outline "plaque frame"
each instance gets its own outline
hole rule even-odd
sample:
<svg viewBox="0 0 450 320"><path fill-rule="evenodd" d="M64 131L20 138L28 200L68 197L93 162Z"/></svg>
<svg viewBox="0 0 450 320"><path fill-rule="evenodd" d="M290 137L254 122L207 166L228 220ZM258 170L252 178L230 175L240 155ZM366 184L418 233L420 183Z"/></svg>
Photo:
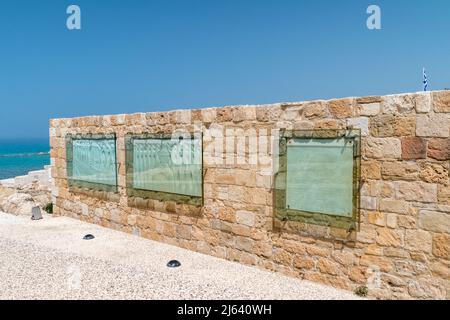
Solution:
<svg viewBox="0 0 450 320"><path fill-rule="evenodd" d="M274 220L282 224L291 221L309 224L345 229L348 231L359 231L360 225L360 201L361 171L361 129L348 128L350 129L325 130L280 130L279 151L279 168L275 175L275 180L273 196L274 210ZM351 217L340 216L324 212L311 212L287 208L286 202L287 178L288 171L287 166L287 142L292 139L347 139L353 143L353 191L352 202L353 208Z"/></svg>
<svg viewBox="0 0 450 320"><path fill-rule="evenodd" d="M67 178L68 182L69 190L73 190L77 188L99 191L118 193L118 172L117 149L117 138L115 133L108 134L66 134L66 164ZM114 154L115 158L114 162L115 172L115 185L104 184L100 183L81 180L73 179L73 140L114 140Z"/></svg>
<svg viewBox="0 0 450 320"><path fill-rule="evenodd" d="M201 196L188 195L170 192L152 190L135 188L134 186L133 167L133 155L134 153L133 140L147 140L151 139L160 140L172 140L172 133L154 133L132 134L125 134L125 153L126 181L126 192L128 197L133 197L158 201L165 202L173 201L177 204L184 204L199 207L204 206L204 178L205 174L203 154L203 135L201 132L195 133L189 132L190 139L198 139L201 144L200 153L201 151Z"/></svg>

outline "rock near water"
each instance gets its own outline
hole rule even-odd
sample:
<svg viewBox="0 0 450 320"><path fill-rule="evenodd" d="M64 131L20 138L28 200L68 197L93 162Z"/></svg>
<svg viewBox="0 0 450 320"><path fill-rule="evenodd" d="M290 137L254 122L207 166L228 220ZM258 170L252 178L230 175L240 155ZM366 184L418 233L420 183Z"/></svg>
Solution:
<svg viewBox="0 0 450 320"><path fill-rule="evenodd" d="M17 215L31 215L33 207L40 207L41 209L46 205L51 202L51 193L50 188L51 184L50 177L50 169L46 168L45 170L32 172L27 176L19 177L16 178L0 181L0 211ZM18 183L11 183L17 179Z"/></svg>

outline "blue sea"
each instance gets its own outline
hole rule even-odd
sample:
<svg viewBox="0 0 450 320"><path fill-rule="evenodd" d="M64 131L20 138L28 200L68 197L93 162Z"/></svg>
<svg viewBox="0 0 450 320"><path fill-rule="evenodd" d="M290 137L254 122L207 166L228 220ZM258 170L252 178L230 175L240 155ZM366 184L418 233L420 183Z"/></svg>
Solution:
<svg viewBox="0 0 450 320"><path fill-rule="evenodd" d="M27 174L30 171L43 169L44 166L50 164L50 159L49 154L50 148L48 139L18 139L4 140L0 139L0 180Z"/></svg>

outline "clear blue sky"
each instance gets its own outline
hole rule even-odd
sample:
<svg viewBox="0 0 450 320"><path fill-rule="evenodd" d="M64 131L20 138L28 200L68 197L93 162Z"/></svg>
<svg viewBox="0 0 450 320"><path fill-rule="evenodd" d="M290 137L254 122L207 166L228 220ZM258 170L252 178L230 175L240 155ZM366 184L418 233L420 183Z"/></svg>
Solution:
<svg viewBox="0 0 450 320"><path fill-rule="evenodd" d="M421 91L422 66L428 69L431 90L450 86L450 0L415 1L411 0L380 1L292 0L141 0L0 0L0 138L47 137L48 118L164 110L179 108L202 107L236 104L253 104L326 98ZM369 4L379 4L382 10L382 31L371 31L366 28L366 10ZM66 27L66 7L71 4L80 5L82 12L82 31L69 31Z"/></svg>

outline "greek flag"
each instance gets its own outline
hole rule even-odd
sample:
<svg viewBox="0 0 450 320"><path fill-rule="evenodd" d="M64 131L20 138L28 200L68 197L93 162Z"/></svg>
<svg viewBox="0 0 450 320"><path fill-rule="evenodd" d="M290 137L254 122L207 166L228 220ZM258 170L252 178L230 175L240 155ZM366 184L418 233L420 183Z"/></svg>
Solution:
<svg viewBox="0 0 450 320"><path fill-rule="evenodd" d="M425 68L423 68L423 79L424 91L427 91L428 86L428 82Z"/></svg>

